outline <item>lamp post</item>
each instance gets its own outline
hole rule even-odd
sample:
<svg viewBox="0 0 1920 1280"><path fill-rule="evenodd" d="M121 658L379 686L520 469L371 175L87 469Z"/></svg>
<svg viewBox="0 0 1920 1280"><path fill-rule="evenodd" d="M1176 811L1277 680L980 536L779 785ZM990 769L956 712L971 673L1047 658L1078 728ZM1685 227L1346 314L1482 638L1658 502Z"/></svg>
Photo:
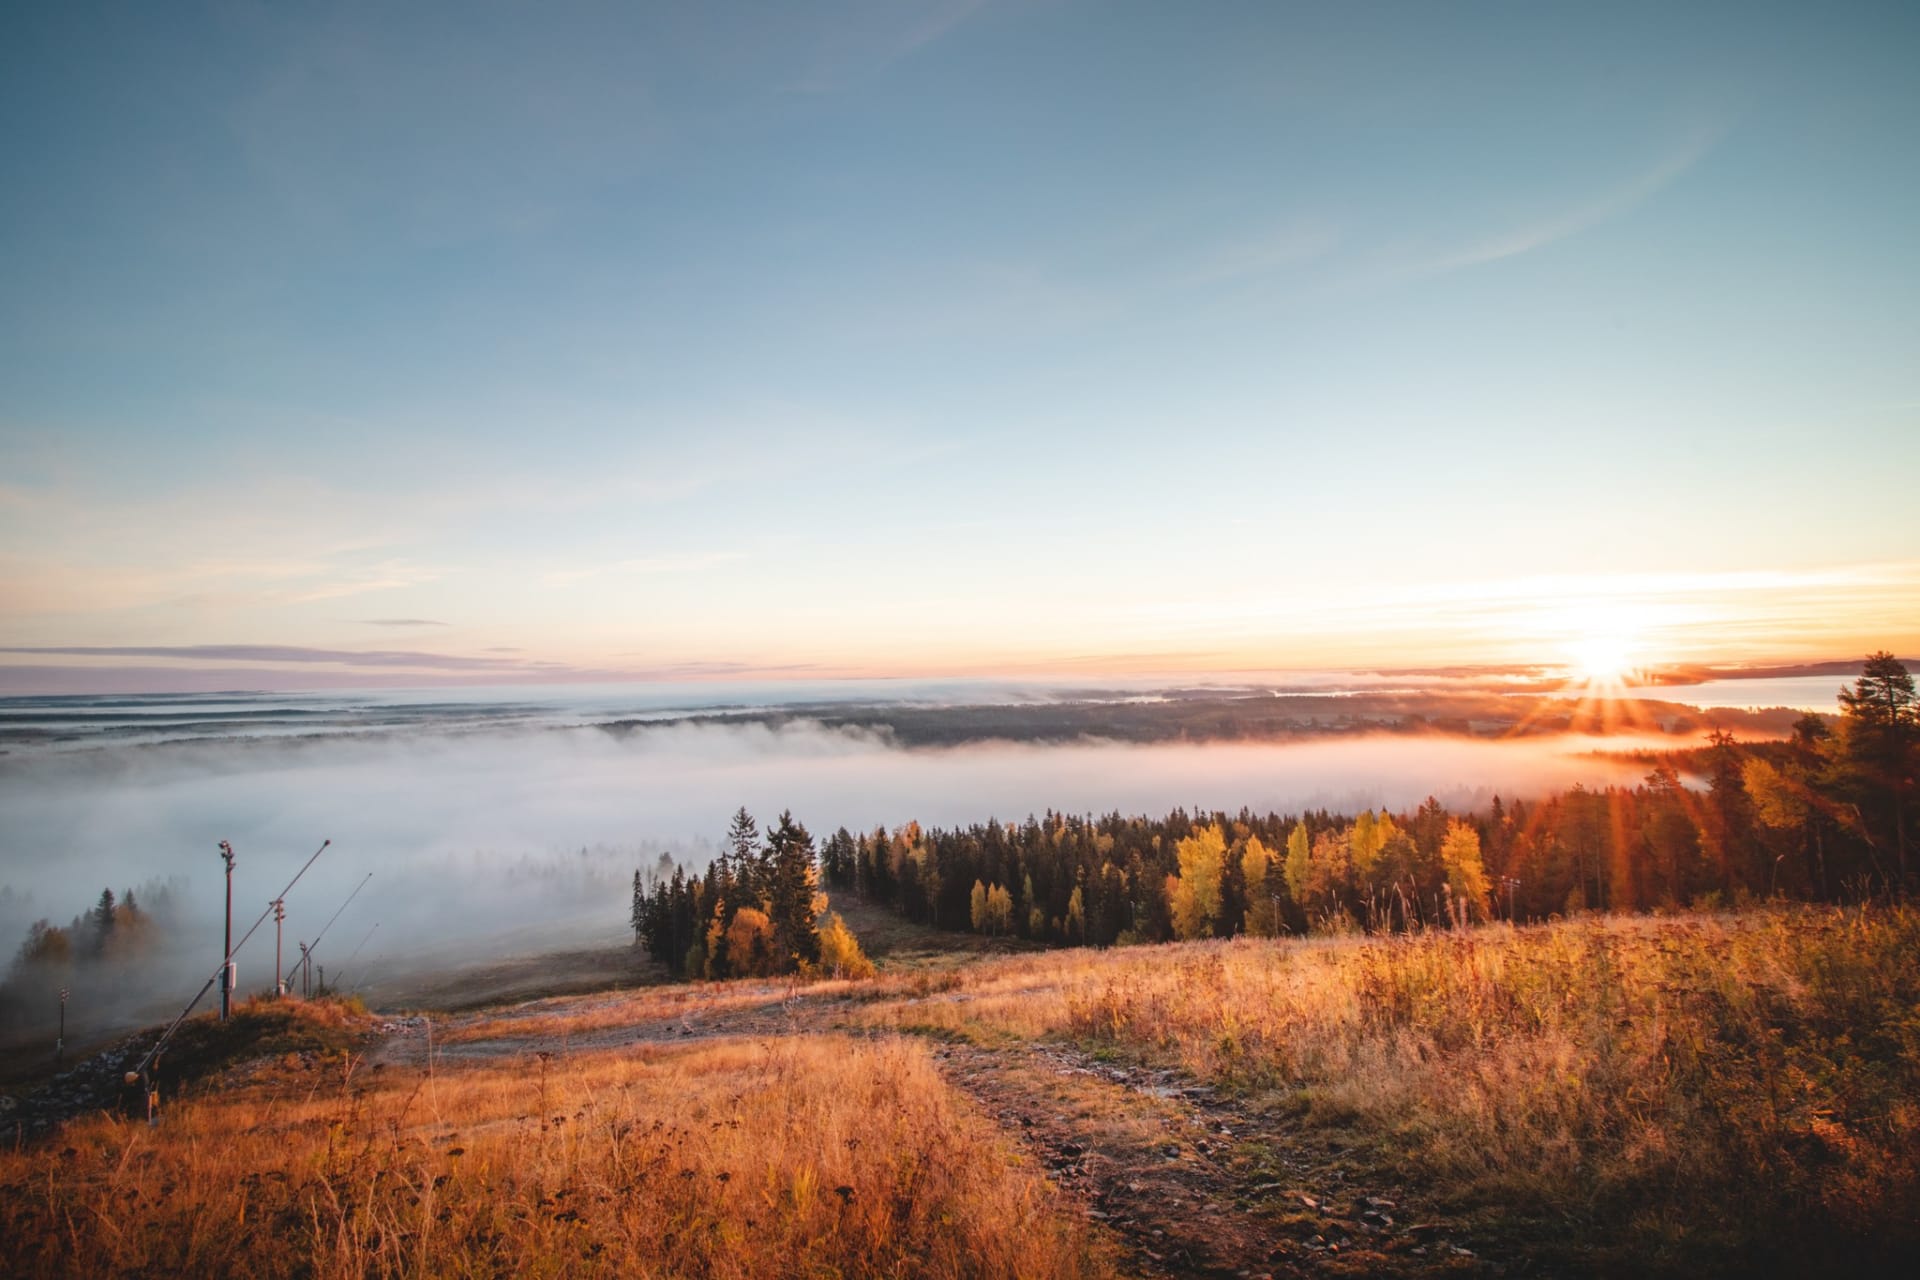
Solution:
<svg viewBox="0 0 1920 1280"><path fill-rule="evenodd" d="M225 864L226 890L225 929L223 956L223 965L220 982L221 992L220 1019L225 1021L230 1015L231 1008L232 964L232 875L235 862L235 855L229 842L223 839L217 846Z"/></svg>
<svg viewBox="0 0 1920 1280"><path fill-rule="evenodd" d="M70 992L68 988L64 986L58 989L59 1003L59 1029L56 1044L56 1064L63 1064L64 1058L64 1024L65 1010Z"/></svg>

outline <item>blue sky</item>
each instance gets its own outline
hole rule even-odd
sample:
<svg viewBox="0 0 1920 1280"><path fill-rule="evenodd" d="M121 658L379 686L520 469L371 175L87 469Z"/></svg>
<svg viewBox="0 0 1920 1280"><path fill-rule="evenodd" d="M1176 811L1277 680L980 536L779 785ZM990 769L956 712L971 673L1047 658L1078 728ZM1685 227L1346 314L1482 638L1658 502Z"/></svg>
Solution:
<svg viewBox="0 0 1920 1280"><path fill-rule="evenodd" d="M1646 660L1826 657L1920 645L1920 524L1909 497L1920 452L1920 10L1905 6L811 4L807 5L9 6L0 27L0 648L22 689L131 660L202 665L184 646L278 646L257 669L350 682L356 649L419 652L422 678L453 678L484 657L519 676L1204 670L1555 659L1597 627Z"/></svg>

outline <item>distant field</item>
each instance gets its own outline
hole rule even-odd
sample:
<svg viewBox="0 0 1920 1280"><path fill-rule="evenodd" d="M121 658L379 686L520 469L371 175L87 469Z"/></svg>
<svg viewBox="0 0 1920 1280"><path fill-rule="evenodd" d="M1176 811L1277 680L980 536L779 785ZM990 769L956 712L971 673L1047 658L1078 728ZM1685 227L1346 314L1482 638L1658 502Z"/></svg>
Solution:
<svg viewBox="0 0 1920 1280"><path fill-rule="evenodd" d="M20 1274L1168 1275L1901 1273L1920 1252L1920 911L1795 908L1734 914L1582 919L1533 928L986 955L930 963L909 931L890 941L899 959L872 980L799 986L782 980L659 986L436 1016L428 1034L344 1020L375 1038L255 1062L171 1105L158 1129L98 1114L0 1157L0 1225Z"/></svg>

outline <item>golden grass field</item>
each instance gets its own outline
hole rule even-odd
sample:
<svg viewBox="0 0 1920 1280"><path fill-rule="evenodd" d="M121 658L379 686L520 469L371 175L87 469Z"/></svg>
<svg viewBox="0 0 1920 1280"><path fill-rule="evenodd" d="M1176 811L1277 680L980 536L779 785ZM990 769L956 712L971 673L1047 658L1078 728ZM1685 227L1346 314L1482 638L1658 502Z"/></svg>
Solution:
<svg viewBox="0 0 1920 1280"><path fill-rule="evenodd" d="M1231 942L1070 953L1002 962L967 971L961 992L947 998L876 1005L866 1016L881 1023L974 1035L1072 1039L1175 1065L1193 1078L1221 1083L1371 1143L1375 1158L1442 1190L1447 1201L1556 1218L1603 1246L1642 1260L1765 1246L1819 1256L1920 1256L1920 919L1916 910L1790 908L1731 915L1590 918L1516 931L1505 927L1382 938Z"/></svg>
<svg viewBox="0 0 1920 1280"><path fill-rule="evenodd" d="M1040 1062L1129 1065L1212 1087L1233 1109L1201 1177L1184 1186L1233 1218L1235 1247L1257 1240L1275 1272L1369 1273L1331 1253L1286 1253L1288 1235L1338 1242L1335 1225L1307 1219L1287 1176L1402 1188L1477 1246L1448 1263L1603 1273L1901 1272L1920 1252L1920 911L1794 908L1719 915L1583 919L1530 928L1036 953L807 987L765 982L699 984L557 1000L435 1021L436 1046L375 1043L246 1068L169 1106L159 1127L98 1114L0 1154L0 1226L13 1272L25 1275L312 1275L1074 1276L1160 1270L1149 1222L1112 1225L1086 1212L1099 1193L1058 1187L1031 1135L985 1104L971 1075L1022 1055L1023 1067L995 1073L1001 1103ZM1177 1105L1112 1088L1083 1146L1129 1122ZM1410 1248L1368 1255L1413 1274L1439 1262ZM1291 1165L1282 1156L1335 1138L1336 1164ZM1066 1091L1033 1100L1040 1112L1065 1108ZM302 1015L357 1023L324 1005Z"/></svg>
<svg viewBox="0 0 1920 1280"><path fill-rule="evenodd" d="M358 1054L336 1060L319 1080L301 1073L174 1105L160 1127L103 1116L72 1123L55 1142L6 1156L0 1184L10 1269L20 1275L368 1276L373 1275L871 1276L996 1274L1064 1278L1106 1272L1084 1228L994 1128L957 1103L919 1043L796 1036L767 1042L732 1040L567 1058L537 1055L435 1069L370 1071Z"/></svg>

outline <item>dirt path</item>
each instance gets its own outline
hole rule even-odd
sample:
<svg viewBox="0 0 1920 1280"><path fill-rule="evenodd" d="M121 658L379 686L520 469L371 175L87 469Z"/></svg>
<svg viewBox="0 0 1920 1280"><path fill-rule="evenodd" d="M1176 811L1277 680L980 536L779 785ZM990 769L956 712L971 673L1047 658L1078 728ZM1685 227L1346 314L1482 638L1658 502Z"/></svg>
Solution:
<svg viewBox="0 0 1920 1280"><path fill-rule="evenodd" d="M1410 1200L1402 1190L1354 1187L1337 1154L1282 1139L1273 1120L1168 1073L1101 1064L1064 1045L1045 1044L986 1049L958 1043L936 1051L944 1074L1035 1153L1088 1215L1116 1231L1142 1273L1186 1277L1490 1274L1500 1271L1479 1258L1442 1223L1410 1215Z"/></svg>

